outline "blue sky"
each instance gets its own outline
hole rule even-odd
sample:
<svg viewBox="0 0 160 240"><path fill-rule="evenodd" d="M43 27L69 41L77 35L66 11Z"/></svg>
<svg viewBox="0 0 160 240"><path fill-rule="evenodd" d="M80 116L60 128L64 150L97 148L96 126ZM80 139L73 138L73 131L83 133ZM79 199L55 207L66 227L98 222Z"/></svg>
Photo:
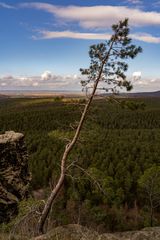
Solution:
<svg viewBox="0 0 160 240"><path fill-rule="evenodd" d="M130 22L131 32L131 36L135 44L142 46L144 53L140 55L129 64L128 78L135 80L134 85L134 91L153 91L160 90L160 0L154 0L92 0L60 1L56 0L40 1L35 0L33 1L7 0L0 3L0 64L0 90L11 89L32 89L39 90L44 89L57 90L80 89L80 77L79 68L88 66L89 62L88 53L89 46L95 43L102 42L111 34L110 26L123 18L128 17ZM139 76L139 78L133 78L133 76Z"/></svg>

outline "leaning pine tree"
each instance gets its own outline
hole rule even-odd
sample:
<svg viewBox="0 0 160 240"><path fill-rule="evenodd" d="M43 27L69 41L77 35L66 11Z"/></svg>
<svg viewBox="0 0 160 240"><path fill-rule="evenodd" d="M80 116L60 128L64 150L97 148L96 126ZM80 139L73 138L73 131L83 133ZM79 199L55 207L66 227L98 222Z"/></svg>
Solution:
<svg viewBox="0 0 160 240"><path fill-rule="evenodd" d="M99 88L109 92L117 93L120 89L124 88L128 91L132 89L131 82L127 81L125 73L128 68L128 64L122 60L125 60L136 57L138 53L142 52L142 48L131 44L131 39L129 38L129 34L128 19L123 20L125 21L121 21L117 24L112 26L113 34L110 39L104 43L97 44L90 47L89 54L91 61L89 68L85 69L80 69L82 75L86 75L87 79L81 82L83 87L87 88L88 86L92 86L92 90L83 110L80 120L75 132L73 139L66 145L61 161L61 171L60 176L57 183L51 192L51 193L46 202L39 221L38 226L38 230L39 234L44 233L44 225L51 208L53 202L63 185L66 173L67 167L67 163L68 157L78 139L89 109L97 89L99 89L98 84L103 82L104 86Z"/></svg>

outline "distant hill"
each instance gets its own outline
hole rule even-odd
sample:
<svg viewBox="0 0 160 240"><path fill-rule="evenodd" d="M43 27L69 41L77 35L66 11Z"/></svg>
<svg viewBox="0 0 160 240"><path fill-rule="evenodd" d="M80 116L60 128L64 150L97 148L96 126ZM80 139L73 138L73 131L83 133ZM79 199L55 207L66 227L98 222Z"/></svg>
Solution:
<svg viewBox="0 0 160 240"><path fill-rule="evenodd" d="M124 94L127 95L129 97L138 98L153 97L160 97L160 91L157 91L153 92L144 92L134 93Z"/></svg>
<svg viewBox="0 0 160 240"><path fill-rule="evenodd" d="M9 96L8 95L0 94L0 99L9 98Z"/></svg>
<svg viewBox="0 0 160 240"><path fill-rule="evenodd" d="M117 96L124 98L160 98L160 91L157 91L153 92L144 92L130 93L121 93Z"/></svg>
<svg viewBox="0 0 160 240"><path fill-rule="evenodd" d="M22 92L16 91L7 91L4 93L5 92L0 92L0 97L1 101L2 99L22 97L22 98L25 97L31 98L35 97L52 97L65 95L63 96L67 97L75 97L79 96L79 97L83 96L82 92L76 92L72 91L72 92L67 91L69 92L44 91L20 91ZM160 98L160 90L158 91L152 92L148 92L126 93L121 93L117 96L119 97L128 98ZM97 94L97 98L99 96L103 96L110 95L112 94L107 94L103 93L105 94Z"/></svg>
<svg viewBox="0 0 160 240"><path fill-rule="evenodd" d="M160 98L160 91L157 91L153 92L144 92L130 93L131 92L125 93L121 93L117 95L118 99L119 97L122 98ZM111 96L111 94L109 93L105 94L101 94L101 96ZM97 97L99 96L98 94Z"/></svg>

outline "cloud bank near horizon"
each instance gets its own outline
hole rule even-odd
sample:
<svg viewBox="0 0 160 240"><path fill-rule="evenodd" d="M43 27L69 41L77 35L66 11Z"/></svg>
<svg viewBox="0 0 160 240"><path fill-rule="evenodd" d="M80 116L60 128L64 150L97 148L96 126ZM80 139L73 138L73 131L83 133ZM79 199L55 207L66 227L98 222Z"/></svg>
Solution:
<svg viewBox="0 0 160 240"><path fill-rule="evenodd" d="M46 89L51 90L66 89L70 88L70 85L73 88L78 85L80 81L80 77L75 74L73 75L64 75L66 76L52 74L52 72L47 70L48 71L44 71L40 76L15 76L9 75L1 76L0 79L0 89L14 89L18 88L29 89Z"/></svg>
<svg viewBox="0 0 160 240"><path fill-rule="evenodd" d="M16 90L20 89L41 90L41 89L50 90L81 90L81 87L80 82L82 78L76 74L72 75L64 75L66 76L52 74L52 72L47 70L43 72L40 76L15 76L9 75L1 76L0 79L0 90ZM128 79L132 82L134 87L133 91L154 91L159 90L160 86L160 78L143 78L141 72L134 72Z"/></svg>

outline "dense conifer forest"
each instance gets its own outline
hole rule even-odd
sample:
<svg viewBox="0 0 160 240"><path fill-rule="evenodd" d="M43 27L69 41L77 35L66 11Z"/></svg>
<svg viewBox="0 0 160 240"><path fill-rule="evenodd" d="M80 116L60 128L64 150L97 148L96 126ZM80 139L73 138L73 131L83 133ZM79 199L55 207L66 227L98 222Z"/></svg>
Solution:
<svg viewBox="0 0 160 240"><path fill-rule="evenodd" d="M137 99L127 100L131 106L132 103L143 102L141 109L126 108L124 104L114 104L103 99L99 99L95 100L89 113L79 141L69 159L70 163L74 163L68 169L64 188L57 200L53 215L56 224L78 223L90 226L96 226L98 230L111 231L135 229L149 225L149 217L148 202L144 191L139 187L138 182L145 170L155 165L160 166L160 98L149 98L145 99ZM65 145L72 135L75 127L80 117L84 102L82 99L40 98L34 99L19 98L15 99L0 99L0 128L1 132L12 130L24 133L29 154L29 163L32 174L32 183L31 190L46 189L55 183L60 171L60 159L64 149ZM160 218L159 209L157 208L154 215L154 225L160 224Z"/></svg>

